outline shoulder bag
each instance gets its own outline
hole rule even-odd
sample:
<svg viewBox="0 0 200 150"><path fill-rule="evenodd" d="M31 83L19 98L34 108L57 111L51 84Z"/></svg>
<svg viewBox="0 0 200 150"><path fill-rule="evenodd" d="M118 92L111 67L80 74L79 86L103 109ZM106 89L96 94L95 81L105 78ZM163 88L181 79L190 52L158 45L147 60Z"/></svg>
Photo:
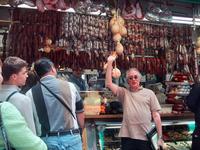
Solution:
<svg viewBox="0 0 200 150"><path fill-rule="evenodd" d="M55 98L59 100L62 105L64 105L64 106L70 113L75 120L76 120L75 116L74 115L72 112L72 110L68 107L70 106L66 106L68 105L63 101L65 100L63 100L57 95L50 90L46 85L39 81L39 83L47 89Z"/></svg>

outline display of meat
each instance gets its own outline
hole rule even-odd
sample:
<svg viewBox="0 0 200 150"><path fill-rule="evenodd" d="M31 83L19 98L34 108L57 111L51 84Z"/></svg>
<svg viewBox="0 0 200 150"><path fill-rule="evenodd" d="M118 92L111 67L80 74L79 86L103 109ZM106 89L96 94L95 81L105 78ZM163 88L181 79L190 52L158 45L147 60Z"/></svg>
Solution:
<svg viewBox="0 0 200 150"><path fill-rule="evenodd" d="M85 69L102 69L108 55L114 50L115 46L111 32L108 27L110 18L102 16L97 16L78 14L57 12L51 11L46 11L43 13L31 11L26 12L15 9L13 15L13 21L17 21L19 22L12 25L8 36L10 45L9 46L9 55L14 55L19 56L27 60L27 62L31 63L37 59L44 56L52 59L56 66L68 67L70 68L78 66ZM178 51L183 64L187 64L192 58L188 52L191 43L191 28L187 25L175 25L171 24L165 25L147 23L130 20L126 20L127 35L120 41L124 47L124 54L118 57L116 64L120 70L128 69L130 67L137 67L141 72L155 74L161 77L168 71L172 71L174 69L173 65L167 67L166 63L173 62L172 59L176 61L176 56L172 56L171 52L176 52L177 45L182 45L180 50ZM165 53L169 48L169 59L165 58ZM38 0L35 2L40 2L43 6L43 0ZM47 44L47 39L52 44ZM189 68L193 68L190 65Z"/></svg>
<svg viewBox="0 0 200 150"><path fill-rule="evenodd" d="M37 8L40 12L44 12L46 10L44 9L51 10L58 10L56 9L66 10L68 8L64 0L36 0L36 4Z"/></svg>
<svg viewBox="0 0 200 150"><path fill-rule="evenodd" d="M136 1L136 2L128 0L126 0L124 7L122 12L123 18L128 19L143 19L144 17L144 16L143 12L142 7L139 0Z"/></svg>
<svg viewBox="0 0 200 150"><path fill-rule="evenodd" d="M135 17L138 19L143 19L144 17L144 16L141 5L139 1L137 1L135 5L136 10Z"/></svg>

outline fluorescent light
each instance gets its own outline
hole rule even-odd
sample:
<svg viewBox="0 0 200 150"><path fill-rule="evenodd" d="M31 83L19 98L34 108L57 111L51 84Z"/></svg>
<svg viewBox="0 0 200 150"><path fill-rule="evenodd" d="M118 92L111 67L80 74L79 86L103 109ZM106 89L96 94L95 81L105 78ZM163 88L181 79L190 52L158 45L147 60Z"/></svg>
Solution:
<svg viewBox="0 0 200 150"><path fill-rule="evenodd" d="M200 22L200 18L195 18L195 21Z"/></svg>
<svg viewBox="0 0 200 150"><path fill-rule="evenodd" d="M172 20L169 22L173 23L186 24L191 24L192 26L193 22L192 21L188 21L180 20Z"/></svg>
<svg viewBox="0 0 200 150"><path fill-rule="evenodd" d="M197 25L199 26L200 24L200 19L198 18L194 18L194 21L193 18L186 17L182 17L174 16L172 17L172 21L170 22L174 23L189 24L194 25L192 24Z"/></svg>
<svg viewBox="0 0 200 150"><path fill-rule="evenodd" d="M200 22L195 22L194 26L195 25L200 26Z"/></svg>
<svg viewBox="0 0 200 150"><path fill-rule="evenodd" d="M0 3L0 6L9 7L11 6L9 4L5 5L1 5Z"/></svg>
<svg viewBox="0 0 200 150"><path fill-rule="evenodd" d="M188 21L192 21L194 19L192 18L186 17L172 16L172 20L179 20Z"/></svg>
<svg viewBox="0 0 200 150"><path fill-rule="evenodd" d="M31 7L25 4L21 4L16 7L20 8L24 8L33 9L37 9L36 5L35 7Z"/></svg>
<svg viewBox="0 0 200 150"><path fill-rule="evenodd" d="M194 25L192 24L199 26L200 26L200 18L194 18L194 22L193 19L193 18L186 17L172 16L172 20L168 22L170 22L170 23L185 24ZM144 21L148 21L145 17L143 20Z"/></svg>

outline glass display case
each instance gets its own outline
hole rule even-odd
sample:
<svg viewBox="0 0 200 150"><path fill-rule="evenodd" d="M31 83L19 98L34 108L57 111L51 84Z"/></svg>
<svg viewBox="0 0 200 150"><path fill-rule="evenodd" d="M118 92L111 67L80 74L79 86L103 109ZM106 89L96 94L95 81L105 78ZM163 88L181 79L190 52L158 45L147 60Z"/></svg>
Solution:
<svg viewBox="0 0 200 150"><path fill-rule="evenodd" d="M171 121L163 123L162 128L163 126L163 139L167 148L167 150L190 150L192 141L192 132L194 131L195 125L194 121L188 120L175 120L177 121L169 122Z"/></svg>
<svg viewBox="0 0 200 150"><path fill-rule="evenodd" d="M111 123L113 122L96 122L96 127L97 143L97 149L100 150L120 150L120 144L121 142L119 137L118 136L119 130L121 126L121 123L119 122Z"/></svg>
<svg viewBox="0 0 200 150"><path fill-rule="evenodd" d="M190 150L192 137L191 135L194 129L194 121L188 120L175 120L171 121L164 121L162 122L163 132L163 139L165 142L165 146L167 150ZM119 131L121 124L120 122L95 122L96 130L96 140L97 150L120 150L120 139L118 136Z"/></svg>
<svg viewBox="0 0 200 150"><path fill-rule="evenodd" d="M166 92L167 98L166 103L171 104L173 104L172 112L175 113L183 113L183 112L188 110L187 106L186 106L184 101L185 101L186 96L190 93L191 85L194 83L186 81L184 82L177 82L167 81L165 82L166 86Z"/></svg>

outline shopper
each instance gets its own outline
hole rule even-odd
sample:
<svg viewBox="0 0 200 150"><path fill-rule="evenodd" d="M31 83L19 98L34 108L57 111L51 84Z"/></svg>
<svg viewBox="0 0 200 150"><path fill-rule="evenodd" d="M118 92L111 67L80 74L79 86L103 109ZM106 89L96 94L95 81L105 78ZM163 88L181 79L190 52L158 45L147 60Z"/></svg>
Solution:
<svg viewBox="0 0 200 150"><path fill-rule="evenodd" d="M84 91L88 90L88 86L86 81L81 77L83 73L83 70L82 69L78 67L79 68L75 68L70 76L69 81L75 84L75 86L78 90L79 91Z"/></svg>
<svg viewBox="0 0 200 150"><path fill-rule="evenodd" d="M112 82L112 69L113 61L117 58L114 56L109 56L108 58L106 74L106 85L118 98L122 102L123 108L123 119L121 128L119 134L121 138L121 142L122 150L151 150L150 145L147 139L146 134L152 127L151 121L152 117L155 123L157 129L158 135L158 145L163 145L161 121L159 112L158 112L161 108L157 99L155 95L151 90L144 88L140 85L141 76L140 72L136 69L132 68L128 70L126 75L129 88L120 87Z"/></svg>
<svg viewBox="0 0 200 150"><path fill-rule="evenodd" d="M1 102L0 105L0 111L2 118L3 125L7 134L8 140L11 146L17 150L47 150L47 147L45 143L38 137L28 128L27 124L22 116L15 106L8 102ZM2 64L1 59L0 62L0 87L3 79L1 72L2 74L2 68L1 70ZM3 144L2 137L0 139L0 149L5 149L5 145ZM1 133L2 133L1 129L0 132Z"/></svg>
<svg viewBox="0 0 200 150"><path fill-rule="evenodd" d="M40 79L38 84L29 90L26 94L34 101L36 113L38 118L36 125L39 128L38 133L46 143L49 149L66 150L82 150L82 143L80 134L79 127L83 128L84 124L83 103L78 91L77 91L75 87L72 83L62 80L56 78L57 71L53 64L50 60L46 58L42 58L35 62L34 69ZM63 105L67 103L69 110ZM60 102L60 100L64 102L64 104Z"/></svg>
<svg viewBox="0 0 200 150"><path fill-rule="evenodd" d="M195 129L192 135L192 150L199 150L200 148L200 85L199 83L195 83L197 84L194 84L191 90L189 95L186 98L186 103L187 105L194 114L195 116Z"/></svg>
<svg viewBox="0 0 200 150"><path fill-rule="evenodd" d="M4 79L3 84L0 90L0 100L3 101L8 101L14 105L20 112L25 119L28 124L29 128L34 132L32 133L36 133L35 128L34 120L33 115L32 104L30 98L25 95L20 93L20 87L24 85L25 85L26 80L27 76L27 62L18 57L7 57L3 63L2 70L2 74Z"/></svg>

